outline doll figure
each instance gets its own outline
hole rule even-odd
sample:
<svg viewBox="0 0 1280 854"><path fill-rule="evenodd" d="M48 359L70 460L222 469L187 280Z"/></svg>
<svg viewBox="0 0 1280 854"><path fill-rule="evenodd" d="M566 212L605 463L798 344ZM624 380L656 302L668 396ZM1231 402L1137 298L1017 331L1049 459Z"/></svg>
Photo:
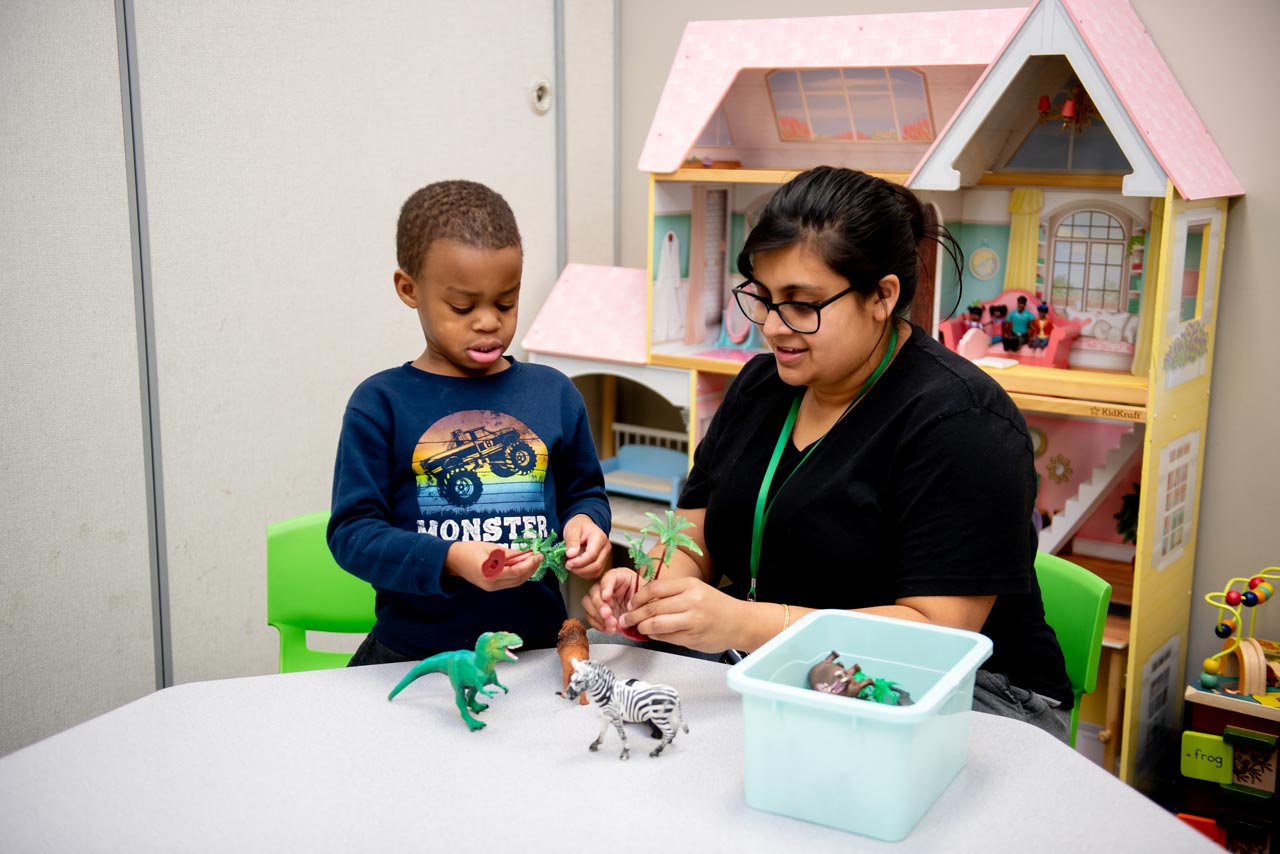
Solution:
<svg viewBox="0 0 1280 854"><path fill-rule="evenodd" d="M1011 324L1008 318L1008 307L998 303L990 306L989 311L990 320L989 327L992 344L1002 344L1005 351L1015 351L1019 349L1020 341L1013 333Z"/></svg>
<svg viewBox="0 0 1280 854"><path fill-rule="evenodd" d="M1038 316L1031 322L1029 346L1036 349L1043 349L1047 347L1053 327L1053 322L1048 316L1048 304L1041 303L1037 307Z"/></svg>
<svg viewBox="0 0 1280 854"><path fill-rule="evenodd" d="M964 322L965 329L982 329L984 325L982 321L982 316L984 309L980 303L973 303L968 308L968 315Z"/></svg>
<svg viewBox="0 0 1280 854"><path fill-rule="evenodd" d="M1017 305L1016 310L1009 314L1008 318L1013 334L1020 344L1027 344L1032 340L1031 325L1036 316L1027 308L1027 296L1018 296L1016 301ZM1007 332L1003 340L1008 341Z"/></svg>

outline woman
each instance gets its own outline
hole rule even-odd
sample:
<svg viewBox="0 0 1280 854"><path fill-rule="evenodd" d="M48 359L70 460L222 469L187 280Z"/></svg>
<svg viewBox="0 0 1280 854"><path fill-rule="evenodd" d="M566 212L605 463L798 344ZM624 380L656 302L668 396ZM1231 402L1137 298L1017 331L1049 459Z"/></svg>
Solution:
<svg viewBox="0 0 1280 854"><path fill-rule="evenodd" d="M701 444L679 504L703 556L681 549L658 579L631 595L636 575L623 567L608 571L582 600L592 627L610 633L633 627L651 638L701 651L754 650L806 612L819 608L842 608L983 632L993 640L995 650L976 680L974 708L1027 720L1065 740L1072 693L1056 638L1046 623L1033 565L1037 539L1031 521L1036 491L1032 446L1024 420L1005 392L981 371L905 320L916 288L922 242L932 239L957 254L949 235L927 222L924 208L910 191L860 172L823 166L802 174L778 190L763 209L737 261L745 282L734 292L740 308L762 331L772 351L750 361L730 387Z"/></svg>

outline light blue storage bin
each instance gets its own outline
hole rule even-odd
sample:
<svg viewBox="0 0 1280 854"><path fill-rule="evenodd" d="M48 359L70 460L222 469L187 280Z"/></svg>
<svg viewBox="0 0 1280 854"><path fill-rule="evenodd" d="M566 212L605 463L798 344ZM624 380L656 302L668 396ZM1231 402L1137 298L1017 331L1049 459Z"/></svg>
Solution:
<svg viewBox="0 0 1280 854"><path fill-rule="evenodd" d="M729 670L728 686L743 695L746 801L755 808L889 841L904 839L965 764L975 672L991 653L992 641L977 633L843 611L827 610L810 613ZM858 662L868 675L894 681L910 693L914 705L892 706L819 692L806 686L808 670L835 650L844 666Z"/></svg>

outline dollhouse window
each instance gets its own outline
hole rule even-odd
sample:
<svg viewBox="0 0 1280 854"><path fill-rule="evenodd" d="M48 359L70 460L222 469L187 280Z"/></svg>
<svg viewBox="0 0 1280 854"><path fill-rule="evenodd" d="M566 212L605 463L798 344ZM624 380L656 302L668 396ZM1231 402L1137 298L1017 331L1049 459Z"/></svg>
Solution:
<svg viewBox="0 0 1280 854"><path fill-rule="evenodd" d="M923 74L912 69L877 67L869 68L786 69L768 73L767 80L780 139L784 141L844 141L927 142L935 139Z"/></svg>
<svg viewBox="0 0 1280 854"><path fill-rule="evenodd" d="M728 121L722 105L717 108L696 142L698 146L733 146L733 141Z"/></svg>
<svg viewBox="0 0 1280 854"><path fill-rule="evenodd" d="M1052 229L1050 302L1056 309L1120 311L1128 306L1124 282L1124 269L1128 231L1121 219L1103 210L1083 209L1064 215Z"/></svg>
<svg viewBox="0 0 1280 854"><path fill-rule="evenodd" d="M1160 539L1156 550L1157 568L1162 568L1181 554L1190 531L1198 433L1194 433L1167 447L1162 457L1159 482L1161 490L1157 520Z"/></svg>
<svg viewBox="0 0 1280 854"><path fill-rule="evenodd" d="M1179 320L1184 323L1197 318L1200 313L1200 307L1204 286L1204 272L1206 265L1206 255L1208 248L1208 224L1204 223L1188 225L1179 308Z"/></svg>

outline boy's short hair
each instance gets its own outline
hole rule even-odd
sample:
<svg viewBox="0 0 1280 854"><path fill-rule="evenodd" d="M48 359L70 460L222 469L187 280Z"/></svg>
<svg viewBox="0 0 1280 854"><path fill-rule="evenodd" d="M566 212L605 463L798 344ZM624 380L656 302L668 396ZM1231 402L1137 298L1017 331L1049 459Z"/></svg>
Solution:
<svg viewBox="0 0 1280 854"><path fill-rule="evenodd" d="M483 184L464 180L450 180L430 184L413 193L402 206L397 227L397 262L400 268L411 276L418 275L431 244L437 240L448 239L476 248L497 250L511 247L522 248L521 237L511 208L502 196Z"/></svg>

